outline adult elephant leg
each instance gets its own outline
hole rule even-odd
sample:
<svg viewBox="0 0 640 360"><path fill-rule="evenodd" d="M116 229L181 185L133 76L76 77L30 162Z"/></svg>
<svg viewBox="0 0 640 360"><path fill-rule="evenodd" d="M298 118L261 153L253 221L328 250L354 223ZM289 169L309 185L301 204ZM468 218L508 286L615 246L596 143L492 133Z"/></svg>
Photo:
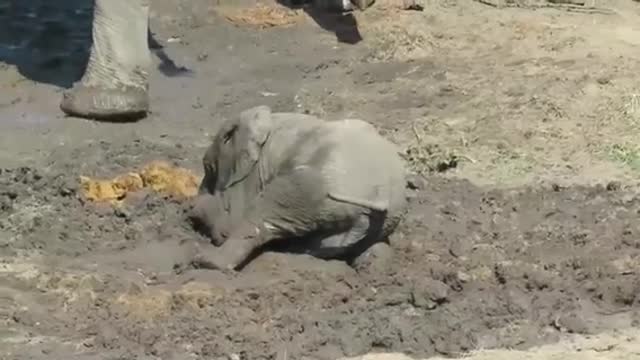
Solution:
<svg viewBox="0 0 640 360"><path fill-rule="evenodd" d="M72 88L64 93L60 107L68 115L86 118L119 121L134 120L145 117L149 108L148 87L148 74L151 62L148 44L149 0L95 0L93 27L92 35L93 43L90 53L90 58L84 75Z"/></svg>

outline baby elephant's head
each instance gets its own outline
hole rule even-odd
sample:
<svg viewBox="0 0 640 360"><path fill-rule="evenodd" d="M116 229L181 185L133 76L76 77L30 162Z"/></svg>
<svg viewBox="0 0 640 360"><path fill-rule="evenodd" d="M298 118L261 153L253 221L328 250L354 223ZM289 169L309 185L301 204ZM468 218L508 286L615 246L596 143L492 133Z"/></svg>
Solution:
<svg viewBox="0 0 640 360"><path fill-rule="evenodd" d="M205 175L200 188L200 192L207 192L212 194L217 191L221 191L243 180L249 175L260 158L262 149L268 138L272 128L271 111L269 107L263 105L245 110L236 118L225 121L211 143L203 158L203 163Z"/></svg>

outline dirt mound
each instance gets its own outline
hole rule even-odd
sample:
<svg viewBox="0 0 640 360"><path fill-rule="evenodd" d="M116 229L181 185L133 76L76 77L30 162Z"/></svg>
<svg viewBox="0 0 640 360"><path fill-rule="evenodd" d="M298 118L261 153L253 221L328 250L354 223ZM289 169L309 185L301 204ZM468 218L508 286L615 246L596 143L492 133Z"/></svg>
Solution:
<svg viewBox="0 0 640 360"><path fill-rule="evenodd" d="M83 352L127 356L141 356L214 358L233 355L249 359L272 359L285 353L292 358L332 359L375 351L400 351L423 357L436 354L459 355L474 349L502 347L523 348L555 340L565 333L589 334L603 330L637 325L638 317L638 244L640 197L616 187L528 188L508 191L482 190L465 181L437 178L412 182L410 214L391 241L396 251L390 263L363 269L359 273L339 261L326 262L302 255L267 253L259 257L241 273L231 275L213 271L187 271L176 274L172 267L181 261L183 244L198 238L184 220L184 205L179 199L151 192L119 209L83 202L77 190L69 187L76 175L24 168L3 170L0 176L0 203L7 216L0 219L0 231L11 235L2 248L14 258L5 258L2 285L16 291L10 298L8 331L24 334L35 331L51 339L36 346L54 356L64 346L80 346ZM24 308L25 298L31 299L28 312ZM34 255L46 255L46 262Z"/></svg>

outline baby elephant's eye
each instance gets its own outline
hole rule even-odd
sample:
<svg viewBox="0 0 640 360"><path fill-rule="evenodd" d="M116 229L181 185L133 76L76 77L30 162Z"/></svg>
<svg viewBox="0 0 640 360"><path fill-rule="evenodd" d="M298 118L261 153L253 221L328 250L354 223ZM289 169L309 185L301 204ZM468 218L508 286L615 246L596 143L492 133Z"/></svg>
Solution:
<svg viewBox="0 0 640 360"><path fill-rule="evenodd" d="M235 126L225 134L223 140L224 144L228 143L232 138L237 128L237 126Z"/></svg>

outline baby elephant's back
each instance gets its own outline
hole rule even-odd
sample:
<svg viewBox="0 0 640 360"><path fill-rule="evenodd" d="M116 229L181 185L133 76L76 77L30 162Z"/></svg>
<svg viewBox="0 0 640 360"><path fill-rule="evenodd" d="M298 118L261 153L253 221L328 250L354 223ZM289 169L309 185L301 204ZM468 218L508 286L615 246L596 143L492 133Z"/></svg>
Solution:
<svg viewBox="0 0 640 360"><path fill-rule="evenodd" d="M383 205L387 206L390 212L400 211L404 207L405 169L404 163L400 156L398 147L380 135L373 125L359 119L347 119L336 121L330 121L326 123L333 150L327 165L325 172L329 177L333 189L341 195L347 195L353 198L360 198Z"/></svg>

